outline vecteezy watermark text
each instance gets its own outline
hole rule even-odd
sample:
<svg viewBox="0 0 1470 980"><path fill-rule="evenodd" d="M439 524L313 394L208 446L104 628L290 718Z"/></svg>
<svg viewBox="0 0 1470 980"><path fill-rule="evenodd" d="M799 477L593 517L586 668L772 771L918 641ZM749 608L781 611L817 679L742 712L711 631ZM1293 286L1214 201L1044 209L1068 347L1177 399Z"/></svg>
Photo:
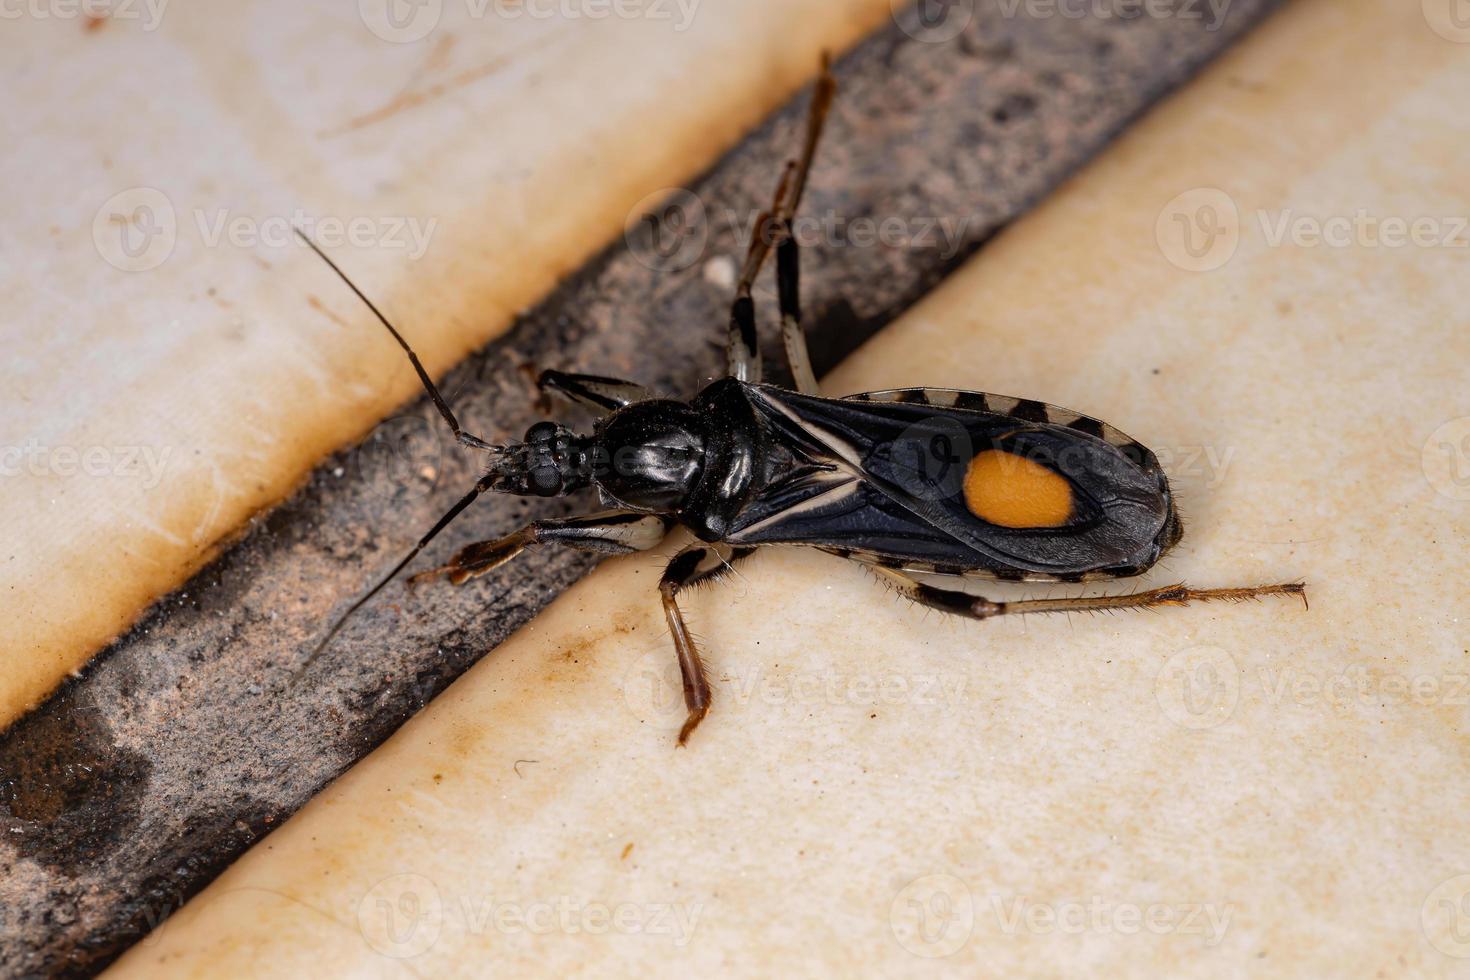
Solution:
<svg viewBox="0 0 1470 980"><path fill-rule="evenodd" d="M293 228L300 228L326 250L347 246L402 251L411 261L423 257L438 226L437 217L377 214L337 215L315 215L299 209L288 214L201 207L184 209L182 215L167 195L153 187L133 187L111 196L95 213L92 230L94 246L105 261L119 269L132 272L151 270L163 264L173 254L181 236L191 233L203 248L214 249L226 246L246 250L262 247L279 248L298 245Z"/></svg>
<svg viewBox="0 0 1470 980"><path fill-rule="evenodd" d="M51 476L66 478L81 476L97 478L112 477L139 480L146 490L159 486L171 455L171 447L141 446L50 446L33 438L20 445L0 446L0 479L27 474L40 477Z"/></svg>
<svg viewBox="0 0 1470 980"><path fill-rule="evenodd" d="M1244 212L1234 198L1219 188L1204 187L1187 190L1170 200L1156 217L1155 234L1160 251L1170 263L1188 272L1210 272L1228 264L1247 237L1269 249L1359 249L1375 251L1470 249L1470 216L1450 214L1391 214L1360 208L1339 213L1314 213L1292 208L1266 209Z"/></svg>
<svg viewBox="0 0 1470 980"><path fill-rule="evenodd" d="M358 931L375 951L390 958L408 959L425 954L435 945L446 925L460 933L476 936L492 933L539 936L553 934L646 936L682 948L691 941L704 907L699 903L643 902L603 902L562 895L530 900L503 900L491 894L445 895L434 881L423 875L405 872L378 881L358 902Z"/></svg>
<svg viewBox="0 0 1470 980"><path fill-rule="evenodd" d="M719 237L744 247L758 232L774 242L776 232L774 226L758 226L765 214L755 209L710 208L693 192L678 188L666 188L645 196L631 211L624 238L630 250L643 264L665 273L686 269L705 258L712 237ZM933 250L945 261L956 256L972 238L970 234L976 215L881 217L844 214L829 210L799 214L791 221L790 236L803 247Z"/></svg>
<svg viewBox="0 0 1470 980"><path fill-rule="evenodd" d="M0 20L72 20L141 22L141 29L145 31L157 30L170 0L0 0Z"/></svg>
<svg viewBox="0 0 1470 980"><path fill-rule="evenodd" d="M1223 940L1234 912L1233 904L1156 902L1144 904L1114 901L1095 894L1089 901L1037 902L1024 896L1007 899L993 894L989 902L1002 931L1007 934L1028 933L1042 935L1054 934L1075 935L1087 933L1129 935L1196 935L1204 937L1206 947L1214 947Z"/></svg>
<svg viewBox="0 0 1470 980"><path fill-rule="evenodd" d="M1131 21L1140 19L1165 20L1204 21L1205 30L1212 32L1221 28L1234 0L997 0L1002 16L1012 19L1021 14L1032 20L1056 17L1077 20L1082 19Z"/></svg>
<svg viewBox="0 0 1470 980"><path fill-rule="evenodd" d="M908 883L895 897L890 908L890 925L897 943L913 955L934 959L950 957L964 948L987 911L1002 934L1073 935L1089 934L1201 936L1208 948L1223 942L1235 910L1234 904L1190 902L1131 902L1096 894L1086 901L1072 900L1041 901L1029 896L990 892L987 901L978 901L966 882L950 873L929 874Z"/></svg>
<svg viewBox="0 0 1470 980"><path fill-rule="evenodd" d="M503 20L563 21L638 20L670 24L673 31L681 33L692 27L700 0L453 0L463 5L463 17L475 21L493 18ZM438 28L445 14L446 0L358 0L359 14L364 25L376 36L388 42L406 44L422 40Z"/></svg>

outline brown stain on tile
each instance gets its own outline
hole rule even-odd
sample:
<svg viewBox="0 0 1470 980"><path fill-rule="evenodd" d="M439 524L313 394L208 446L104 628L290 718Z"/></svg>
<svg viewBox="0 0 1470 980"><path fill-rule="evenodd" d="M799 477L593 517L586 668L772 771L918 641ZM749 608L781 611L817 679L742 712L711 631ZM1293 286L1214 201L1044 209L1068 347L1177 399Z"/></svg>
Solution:
<svg viewBox="0 0 1470 980"><path fill-rule="evenodd" d="M70 701L70 711L27 716L0 744L0 823L21 854L63 868L79 860L95 859L122 839L137 822L150 768L145 758L115 745L111 729L97 710L67 691L58 696Z"/></svg>
<svg viewBox="0 0 1470 980"><path fill-rule="evenodd" d="M313 294L307 294L306 300L309 307L326 317L339 326L350 329L350 324L324 304L320 298Z"/></svg>
<svg viewBox="0 0 1470 980"><path fill-rule="evenodd" d="M353 117L338 125L319 131L316 135L323 139L339 136L387 121L405 112L439 99L461 88L468 86L499 73L514 63L518 58L544 47L547 42L527 46L524 50L494 58L477 66L454 73L446 79L414 87L415 83L377 108ZM441 42L430 53L425 63L416 73L415 78L439 68L447 58L448 47Z"/></svg>

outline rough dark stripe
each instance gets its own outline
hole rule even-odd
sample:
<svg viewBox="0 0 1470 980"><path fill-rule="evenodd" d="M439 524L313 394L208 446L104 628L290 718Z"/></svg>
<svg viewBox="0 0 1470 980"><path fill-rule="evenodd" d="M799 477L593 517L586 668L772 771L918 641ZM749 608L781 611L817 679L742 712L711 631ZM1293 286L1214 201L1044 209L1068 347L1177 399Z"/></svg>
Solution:
<svg viewBox="0 0 1470 980"><path fill-rule="evenodd" d="M699 548L680 552L666 567L661 580L661 586L678 588L696 577L700 565L708 555L707 549Z"/></svg>
<svg viewBox="0 0 1470 980"><path fill-rule="evenodd" d="M743 296L736 299L732 307L731 317L738 330L741 342L747 351L753 351L757 349L758 343L758 336L755 325L755 308L753 299L747 296Z"/></svg>
<svg viewBox="0 0 1470 980"><path fill-rule="evenodd" d="M1047 407L1041 402L1028 399L1021 399L1009 414L1012 418L1035 423L1048 423Z"/></svg>
<svg viewBox="0 0 1470 980"><path fill-rule="evenodd" d="M800 247L794 238L788 238L777 248L777 266L778 300L781 310L790 316L799 324L802 319L802 309L800 287ZM791 230L788 224L787 231Z"/></svg>
<svg viewBox="0 0 1470 980"><path fill-rule="evenodd" d="M984 393L968 391L961 391L957 394L954 407L966 410L985 412L990 410Z"/></svg>
<svg viewBox="0 0 1470 980"><path fill-rule="evenodd" d="M392 588L366 608L313 669L313 682L288 691L284 683L329 619L399 555L477 476L478 457L439 443L436 481L409 467L384 472L371 452L345 451L327 460L299 493L251 526L237 544L153 610L56 696L0 739L0 976L93 973L213 877L595 563L593 556L548 545L465 587ZM1026 3L1008 14L993 0L981 0L967 29L950 43L920 42L896 26L878 33L837 66L841 92L802 212L951 221L959 240L904 248L840 245L803 250L804 297L814 362L820 373L921 297L1002 227L1072 172L1129 121L1275 5L1269 0L1235 0L1217 31L1205 19L1030 16ZM806 110L804 98L786 108L690 188L715 217L699 262L661 274L621 237L507 334L452 372L442 386L467 428L493 438L518 435L543 412L528 378L549 367L626 377L664 392L687 393L721 370L732 297L704 276L705 259L744 256L743 230L717 217L766 205L782 164L797 151ZM595 503L494 499L479 502L422 560L429 568L469 541L497 537L528 521L595 509ZM776 303L762 287L755 307L765 336L779 338ZM432 408L422 401L398 414L425 432L439 432ZM359 284L391 308L413 309L411 298L382 296L383 282ZM1086 357L1057 352L1059 373L1084 369ZM780 364L780 343L765 344L769 365ZM589 416L567 412L584 429Z"/></svg>
<svg viewBox="0 0 1470 980"><path fill-rule="evenodd" d="M1104 433L1103 426L1098 420L1084 416L1071 423L1069 427L1075 430L1097 438L1102 439Z"/></svg>
<svg viewBox="0 0 1470 980"><path fill-rule="evenodd" d="M923 585L916 588L916 598L924 604L947 611L959 613L971 613L978 599L964 592L945 590Z"/></svg>
<svg viewBox="0 0 1470 980"><path fill-rule="evenodd" d="M1117 446L1118 450L1127 458L1140 467L1147 467L1154 458L1152 452L1136 441L1129 441Z"/></svg>

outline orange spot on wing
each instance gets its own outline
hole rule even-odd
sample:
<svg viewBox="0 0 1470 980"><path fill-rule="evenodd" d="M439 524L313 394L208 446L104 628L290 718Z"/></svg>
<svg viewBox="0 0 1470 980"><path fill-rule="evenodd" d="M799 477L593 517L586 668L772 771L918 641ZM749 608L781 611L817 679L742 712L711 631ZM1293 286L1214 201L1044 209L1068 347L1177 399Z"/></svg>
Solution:
<svg viewBox="0 0 1470 980"><path fill-rule="evenodd" d="M1071 518L1073 511L1072 487L1064 477L1037 462L999 450L987 450L976 455L969 464L964 481L964 490L967 507L974 516L994 525L1011 528L1039 528L1060 527Z"/></svg>

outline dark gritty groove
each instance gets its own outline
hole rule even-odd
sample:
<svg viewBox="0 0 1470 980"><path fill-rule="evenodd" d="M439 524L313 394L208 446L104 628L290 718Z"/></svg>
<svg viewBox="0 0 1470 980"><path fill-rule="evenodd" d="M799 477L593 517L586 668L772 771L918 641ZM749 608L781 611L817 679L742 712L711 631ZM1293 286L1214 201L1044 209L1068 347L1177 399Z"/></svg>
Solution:
<svg viewBox="0 0 1470 980"><path fill-rule="evenodd" d="M421 398L358 447L328 459L299 493L254 523L243 539L150 613L44 704L0 736L0 974L86 976L99 970L585 572L595 559L569 550L541 549L466 588L393 586L353 621L297 688L284 686L334 612L347 604L475 479L474 457L449 447L427 400ZM925 293L1146 109L1276 5L1274 0L1236 0L1218 31L1185 19L1106 20L1004 16L999 2L981 3L967 31L946 44L917 41L895 25L871 37L837 66L841 91L803 211L848 229L860 217L945 218L964 225L952 248L830 244L804 252L803 287L815 365L828 368ZM722 209L752 212L769 199L781 163L795 150L805 97L781 110L692 187L710 217L708 242L665 263L621 241L608 248L505 335L455 369L442 386L467 429L492 438L515 435L544 413L527 379L533 369L557 368L628 377L669 393L687 394L719 371L730 295L714 273L744 250ZM468 541L502 535L525 521L587 506L497 498L478 503L422 560L437 562ZM756 292L766 351L776 351L774 290L767 277Z"/></svg>

